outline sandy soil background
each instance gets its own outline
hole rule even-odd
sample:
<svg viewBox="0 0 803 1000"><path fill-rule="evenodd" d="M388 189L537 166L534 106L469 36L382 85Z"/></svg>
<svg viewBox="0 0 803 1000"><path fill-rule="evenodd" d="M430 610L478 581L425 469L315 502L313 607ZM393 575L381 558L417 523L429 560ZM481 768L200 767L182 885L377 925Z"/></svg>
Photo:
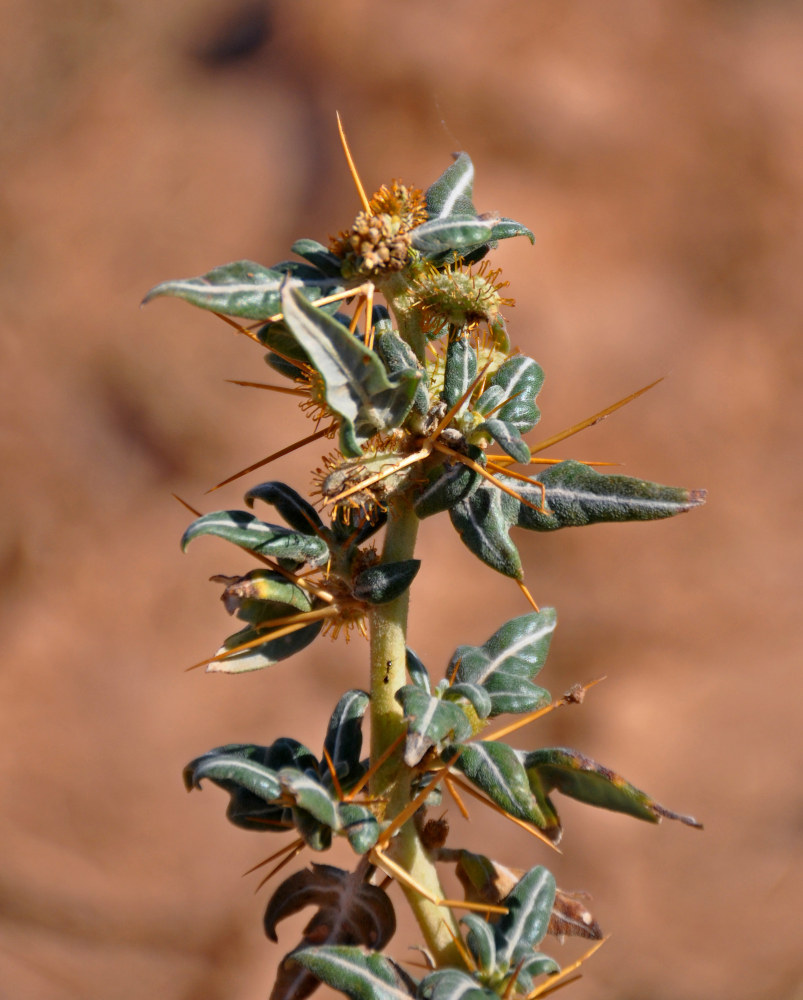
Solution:
<svg viewBox="0 0 803 1000"><path fill-rule="evenodd" d="M242 873L277 845L226 824L222 794L184 795L179 777L184 761L219 743L293 735L318 748L324 720L342 689L362 683L363 644L317 642L291 665L233 679L183 671L213 649L230 625L206 576L245 568L223 543L199 543L182 557L177 541L188 519L170 491L205 509L239 505L240 484L205 498L204 489L309 428L293 408L222 380L263 376L260 353L217 321L175 301L137 308L149 286L235 259L281 260L297 236L323 238L349 223L358 205L337 144L334 111L341 110L368 190L394 177L426 187L462 148L476 160L476 205L527 222L538 242L508 241L497 253L518 304L508 315L514 340L545 367L544 437L664 374L670 377L648 395L575 441L569 455L618 460L631 475L710 489L708 506L676 521L520 538L533 595L562 619L542 681L557 695L577 680L609 675L581 707L521 736L520 745L570 744L618 770L669 806L704 819L704 834L670 823L658 828L565 802L563 856L551 856L504 825L455 822L453 839L521 865L549 862L564 888L586 890L610 939L569 994L580 1000L803 998L800 939L801 859L800 427L803 164L803 8L783 0L441 3L246 3L239 1L5 0L3 18L0 224L3 394L2 639L0 682L0 996L14 1000L241 1000L268 995L273 969L304 921L288 924L275 947L261 933L265 896ZM443 520L423 525L424 566L413 608L411 643L437 674L459 642L482 642L505 620L527 610L515 586L475 564ZM304 490L320 453L304 451L270 472ZM400 956L415 938L405 925L393 945ZM580 953L571 941L552 950L563 963Z"/></svg>

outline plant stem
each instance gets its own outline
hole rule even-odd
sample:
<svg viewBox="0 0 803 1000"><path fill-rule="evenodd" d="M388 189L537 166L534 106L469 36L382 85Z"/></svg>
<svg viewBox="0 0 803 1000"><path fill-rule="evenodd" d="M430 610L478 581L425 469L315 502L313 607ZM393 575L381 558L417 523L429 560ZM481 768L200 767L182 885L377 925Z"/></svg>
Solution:
<svg viewBox="0 0 803 1000"><path fill-rule="evenodd" d="M406 642L409 595L408 590L396 600L373 608L370 617L371 654L371 761L376 760L404 730L403 712L394 695L406 683ZM462 961L452 938L459 932L451 910L437 906L415 889L400 883L432 955L439 967L446 964L461 967ZM443 893L435 866L421 842L414 822L411 818L397 834L392 845L392 856L407 872L411 879L438 899ZM371 787L372 795L389 797L386 817L389 821L408 803L411 794L410 785L414 772L403 764L400 749L374 775ZM412 508L390 509L381 562L393 562L413 558L419 521Z"/></svg>
<svg viewBox="0 0 803 1000"><path fill-rule="evenodd" d="M396 320L399 335L412 349L421 364L425 363L425 351L427 339L422 327L420 311L416 306L409 289L409 279L397 274L386 279L382 286L382 292Z"/></svg>
<svg viewBox="0 0 803 1000"><path fill-rule="evenodd" d="M409 590L395 600L373 608L370 617L371 655L371 759L376 760L404 729L402 709L395 697L396 693L406 682L406 642ZM387 523L382 562L404 561L413 557L418 525L418 520L412 508L401 510L391 507ZM379 783L385 791L392 774L398 767L398 759L392 759L376 774L372 792Z"/></svg>

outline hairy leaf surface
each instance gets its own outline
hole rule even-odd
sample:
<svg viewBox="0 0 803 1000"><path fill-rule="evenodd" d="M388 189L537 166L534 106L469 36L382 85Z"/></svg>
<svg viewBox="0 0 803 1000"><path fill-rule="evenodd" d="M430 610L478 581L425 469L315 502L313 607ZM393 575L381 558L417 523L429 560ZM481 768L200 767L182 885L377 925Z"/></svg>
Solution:
<svg viewBox="0 0 803 1000"><path fill-rule="evenodd" d="M452 766L463 773L467 779L484 793L491 800L513 816L542 827L543 817L531 789L524 767L515 750L501 741L486 740L463 744L461 754ZM442 757L447 758L454 748L447 748Z"/></svg>
<svg viewBox="0 0 803 1000"><path fill-rule="evenodd" d="M491 697L491 716L507 712L518 713L532 711L549 703L550 693L530 682L544 665L556 623L555 609L545 608L539 612L524 615L507 622L482 647L460 646L453 655L446 673L450 676L456 666L455 680L483 686Z"/></svg>
<svg viewBox="0 0 803 1000"><path fill-rule="evenodd" d="M526 433L534 427L540 419L540 411L536 403L536 398L542 387L544 379L543 369L532 359L524 355L517 355L506 360L488 381L487 393L497 389L501 389L501 397L508 401L497 411L496 416L522 433Z"/></svg>
<svg viewBox="0 0 803 1000"><path fill-rule="evenodd" d="M574 750L563 748L543 748L521 755L534 794L540 800L549 802L548 793L555 789L570 797L586 803L626 814L653 823L659 823L662 818L674 819L691 826L701 828L701 824L692 817L676 813L655 802L650 796L626 781L623 777Z"/></svg>
<svg viewBox="0 0 803 1000"><path fill-rule="evenodd" d="M324 381L328 409L340 417L340 450L348 457L360 457L361 444L375 433L398 427L410 411L420 379L418 372L408 371L400 373L394 382L390 381L380 358L363 344L344 326L322 311L312 306L289 285L282 291L282 307L286 323Z"/></svg>
<svg viewBox="0 0 803 1000"><path fill-rule="evenodd" d="M477 355L470 343L467 336L450 335L446 353L443 398L449 408L453 407L465 394L477 374ZM458 412L462 412L468 405L467 399Z"/></svg>
<svg viewBox="0 0 803 1000"><path fill-rule="evenodd" d="M205 671L230 674L248 672L269 667L290 657L312 643L323 627L323 621L315 621L294 631L249 647L239 652L231 652L244 644L250 643L269 633L250 626L228 637L215 654L223 658L214 660L207 665Z"/></svg>
<svg viewBox="0 0 803 1000"><path fill-rule="evenodd" d="M566 461L550 467L535 477L546 487L546 505L551 514L542 514L520 503L512 524L531 530L555 530L559 528L606 522L662 519L686 512L704 502L705 491L666 486L626 476L603 474L580 462ZM501 479L532 503L540 504L540 490L500 475Z"/></svg>
<svg viewBox="0 0 803 1000"><path fill-rule="evenodd" d="M510 967L516 964L541 941L546 934L554 901L556 888L554 877L544 866L537 866L525 873L503 902L509 912L500 917L495 926L497 961Z"/></svg>
<svg viewBox="0 0 803 1000"><path fill-rule="evenodd" d="M227 510L209 513L198 518L186 530L181 541L182 550L195 538L204 535L217 536L233 543L244 549L278 559L288 559L300 565L306 563L313 567L324 565L329 558L329 548L320 537L269 524L244 511Z"/></svg>
<svg viewBox="0 0 803 1000"><path fill-rule="evenodd" d="M455 968L444 968L431 973L424 978L419 985L418 996L421 1000L498 1000L498 994L494 991L484 987L475 979L467 973Z"/></svg>
<svg viewBox="0 0 803 1000"><path fill-rule="evenodd" d="M384 604L397 598L409 588L421 565L420 560L411 559L398 562L382 564L366 568L356 578L353 585L353 593L356 598L375 605Z"/></svg>
<svg viewBox="0 0 803 1000"><path fill-rule="evenodd" d="M494 418L481 423L471 434L468 440L475 442L477 438L486 435L492 439L509 455L517 462L526 464L530 459L530 449L515 426L507 423L503 420L498 418Z"/></svg>
<svg viewBox="0 0 803 1000"><path fill-rule="evenodd" d="M293 959L327 985L354 1000L409 1000L414 994L413 985L408 977L394 962L382 955L375 953L367 954L358 947L325 945L318 947L301 949L293 953Z"/></svg>
<svg viewBox="0 0 803 1000"><path fill-rule="evenodd" d="M280 290L285 281L301 296L311 301L341 291L344 286L339 278L328 277L317 268L296 262L284 262L270 269L247 259L216 267L202 276L163 282L151 289L143 300L143 305L160 296L178 297L198 307L231 316L253 320L265 319L281 311Z"/></svg>
<svg viewBox="0 0 803 1000"><path fill-rule="evenodd" d="M522 580L523 572L519 552L509 536L511 510L509 500L518 507L519 502L484 480L464 499L457 503L449 512L451 520L461 539L471 552L492 568L505 575L518 580Z"/></svg>
<svg viewBox="0 0 803 1000"><path fill-rule="evenodd" d="M244 501L249 508L253 507L255 501L259 500L275 507L287 523L296 531L312 535L323 529L323 523L316 509L294 490L282 482L270 481L253 487L244 494Z"/></svg>
<svg viewBox="0 0 803 1000"><path fill-rule="evenodd" d="M358 780L362 773L360 762L363 738L362 733L362 721L371 698L366 692L358 689L353 689L343 694L336 705L329 722L324 743L324 748L331 761L339 781L347 785L352 781Z"/></svg>
<svg viewBox="0 0 803 1000"><path fill-rule="evenodd" d="M404 757L405 763L411 767L415 766L430 748L449 738L459 742L468 738L472 733L471 724L462 705L427 693L417 686L405 685L397 692L396 697L403 709L408 731Z"/></svg>

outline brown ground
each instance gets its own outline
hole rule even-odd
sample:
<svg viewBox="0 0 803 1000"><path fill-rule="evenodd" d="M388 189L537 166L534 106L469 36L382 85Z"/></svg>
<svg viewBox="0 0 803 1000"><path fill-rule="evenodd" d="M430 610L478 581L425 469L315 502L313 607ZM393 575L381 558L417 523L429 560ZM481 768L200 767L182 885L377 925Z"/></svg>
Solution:
<svg viewBox="0 0 803 1000"><path fill-rule="evenodd" d="M533 595L560 610L561 623L543 681L558 694L574 681L609 674L584 704L521 740L574 745L624 773L668 805L704 819L703 835L670 823L658 828L566 803L562 858L481 819L453 836L524 866L547 860L562 886L593 892L595 913L613 937L568 996L608 1000L803 998L799 920L801 892L800 553L801 212L803 189L803 8L783 0L441 3L273 3L261 42L260 6L224 1L5 0L1 210L4 395L3 621L0 921L0 996L14 1000L248 1000L266 995L280 949L265 942L259 922L266 898L238 875L267 852L264 839L226 824L220 792L184 796L178 776L185 760L218 743L291 734L319 746L322 721L342 689L361 683L362 644L317 643L291 666L233 679L182 671L211 650L229 625L205 576L244 568L226 547L209 541L181 557L176 542L187 520L170 491L206 508L239 504L240 485L205 499L207 485L293 438L306 424L275 400L221 381L262 375L259 354L212 318L165 300L139 312L138 301L150 285L244 256L275 263L298 235L324 238L350 221L357 203L337 145L333 110L341 110L368 188L395 177L426 186L462 147L476 160L476 204L527 222L539 242L511 241L498 252L518 304L508 317L515 341L545 366L544 436L661 375L671 376L647 397L577 440L573 455L619 459L633 475L710 489L708 506L674 522L522 538ZM483 642L503 620L526 610L516 588L474 563L442 521L425 524L425 565L413 608L412 643L437 672L458 642ZM319 454L306 451L271 471L302 489ZM243 53L220 42L239 23ZM563 962L579 953L573 942L553 948ZM412 934L404 927L395 943L401 955ZM299 920L280 939L290 947Z"/></svg>

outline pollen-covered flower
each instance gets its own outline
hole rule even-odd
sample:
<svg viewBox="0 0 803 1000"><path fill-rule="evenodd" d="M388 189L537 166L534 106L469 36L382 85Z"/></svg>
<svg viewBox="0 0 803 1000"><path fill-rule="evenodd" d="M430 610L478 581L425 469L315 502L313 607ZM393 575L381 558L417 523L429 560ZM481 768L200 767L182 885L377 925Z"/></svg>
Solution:
<svg viewBox="0 0 803 1000"><path fill-rule="evenodd" d="M330 247L335 254L344 259L343 273L347 277L376 277L403 269L408 261L411 241L410 231L427 219L423 192L416 188L410 188L394 180L390 187L383 185L369 201L367 209L358 214L350 230L344 231L330 241Z"/></svg>
<svg viewBox="0 0 803 1000"><path fill-rule="evenodd" d="M482 261L476 269L462 264L457 264L441 269L431 266L424 268L417 276L411 288L415 308L420 310L424 327L430 337L438 336L445 328L452 327L467 331L475 328L483 322L492 329L497 323L501 306L513 306L514 300L500 293L509 283L500 279L501 269L489 270L487 261Z"/></svg>

